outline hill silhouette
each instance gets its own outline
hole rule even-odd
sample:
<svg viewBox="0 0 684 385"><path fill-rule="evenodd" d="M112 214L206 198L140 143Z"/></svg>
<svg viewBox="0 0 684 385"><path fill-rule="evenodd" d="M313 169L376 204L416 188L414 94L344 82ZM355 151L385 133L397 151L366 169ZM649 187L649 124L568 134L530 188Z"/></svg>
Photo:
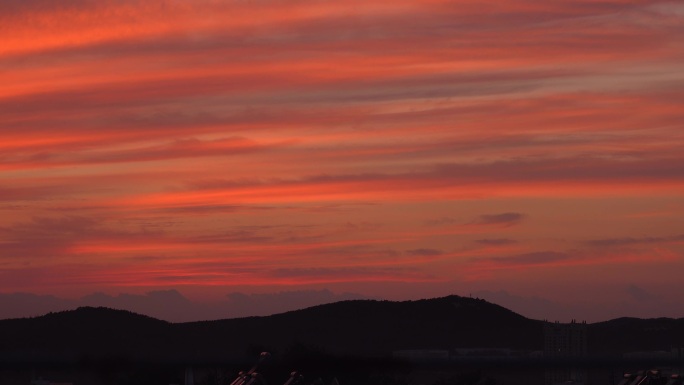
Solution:
<svg viewBox="0 0 684 385"><path fill-rule="evenodd" d="M376 356L402 349L451 349L455 347L512 347L518 349L538 349L543 343L542 328L538 321L530 320L502 307L478 299L450 296L442 298L399 302L364 300L343 301L265 317L256 317L205 322L195 322L176 325L181 335L228 341L236 346L256 345L272 350L279 350L296 343L316 347L331 353Z"/></svg>
<svg viewBox="0 0 684 385"><path fill-rule="evenodd" d="M215 362L248 358L260 350L285 353L301 348L336 355L350 355L362 357L387 357L393 350L412 349L437 349L502 347L521 350L543 350L543 322L526 318L500 306L482 300L455 296L400 302L365 300L343 301L265 317L254 317L173 324L126 311L88 307L31 318L0 320L0 358L4 362L76 362L93 359L115 359L135 361L178 362ZM667 349L671 346L684 346L684 319L659 319L647 320L624 318L589 325L589 347L592 354L615 354L626 351Z"/></svg>
<svg viewBox="0 0 684 385"><path fill-rule="evenodd" d="M51 313L39 317L4 320L0 321L0 356L7 361L71 361L87 359L93 357L107 358L120 357L142 358L137 352L149 355L164 341L171 335L171 323L123 310L117 310L101 307L82 307L75 310Z"/></svg>
<svg viewBox="0 0 684 385"><path fill-rule="evenodd" d="M672 347L684 347L684 318L677 319L665 318L644 319L624 317L604 322L590 324L588 339L592 345L592 351L596 354L606 354L623 352L668 350Z"/></svg>

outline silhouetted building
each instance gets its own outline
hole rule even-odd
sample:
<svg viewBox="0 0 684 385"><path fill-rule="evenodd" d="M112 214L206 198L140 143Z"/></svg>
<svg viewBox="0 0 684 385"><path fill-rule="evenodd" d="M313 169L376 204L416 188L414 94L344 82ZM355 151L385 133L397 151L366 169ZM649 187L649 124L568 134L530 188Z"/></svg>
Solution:
<svg viewBox="0 0 684 385"><path fill-rule="evenodd" d="M545 384L549 385L570 383L581 384L586 383L587 377L587 370L572 366L573 361L581 361L587 354L587 326L586 322L579 323L574 320L570 323L548 322L544 323L544 355L547 359L556 360L563 364L556 368L547 370L545 374Z"/></svg>
<svg viewBox="0 0 684 385"><path fill-rule="evenodd" d="M570 358L579 357L585 357L587 353L587 326L586 322L578 323L574 321L566 324L557 322L553 323L547 322L544 326L544 353L546 357L566 357Z"/></svg>
<svg viewBox="0 0 684 385"><path fill-rule="evenodd" d="M192 368L191 367L187 367L185 371L185 376L184 385L195 385L194 378L194 372Z"/></svg>
<svg viewBox="0 0 684 385"><path fill-rule="evenodd" d="M681 361L684 360L684 347L672 347L671 350L671 355L672 359L679 360Z"/></svg>

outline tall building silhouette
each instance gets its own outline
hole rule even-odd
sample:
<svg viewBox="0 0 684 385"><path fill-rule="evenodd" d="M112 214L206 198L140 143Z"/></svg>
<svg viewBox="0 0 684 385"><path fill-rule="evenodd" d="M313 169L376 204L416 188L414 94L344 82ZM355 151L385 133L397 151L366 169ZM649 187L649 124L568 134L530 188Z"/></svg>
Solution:
<svg viewBox="0 0 684 385"><path fill-rule="evenodd" d="M587 355L587 326L586 322L577 323L574 319L571 323L547 322L544 325L544 354L548 359L558 361L559 366L555 368L547 370L545 374L545 384L548 385L572 383L579 384L584 384L587 380L587 371L574 365Z"/></svg>
<svg viewBox="0 0 684 385"><path fill-rule="evenodd" d="M185 371L185 374L184 385L195 385L194 378L194 373L192 367L187 367Z"/></svg>

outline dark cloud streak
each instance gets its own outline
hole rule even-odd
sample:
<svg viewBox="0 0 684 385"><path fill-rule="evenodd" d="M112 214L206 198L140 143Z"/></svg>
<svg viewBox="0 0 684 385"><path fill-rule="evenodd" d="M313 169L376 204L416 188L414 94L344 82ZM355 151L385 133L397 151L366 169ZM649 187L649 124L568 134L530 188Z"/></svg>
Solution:
<svg viewBox="0 0 684 385"><path fill-rule="evenodd" d="M499 265L520 266L533 266L549 264L564 261L570 261L574 258L570 254L552 251L543 251L539 252L535 252L519 254L511 256L493 257L477 260L486 260L492 262L494 262Z"/></svg>
<svg viewBox="0 0 684 385"><path fill-rule="evenodd" d="M684 234L679 235L676 235L664 237L650 237L636 238L632 237L597 239L587 241L586 243L591 246L600 247L615 247L637 245L659 244L663 244L677 242L684 242Z"/></svg>
<svg viewBox="0 0 684 385"><path fill-rule="evenodd" d="M525 218L524 214L512 212L506 212L508 213L494 214L489 214L481 215L478 220L473 223L487 225L501 225L505 227L509 227L515 225L519 223Z"/></svg>
<svg viewBox="0 0 684 385"><path fill-rule="evenodd" d="M517 241L512 239L502 238L488 238L484 239L479 239L474 242L476 242L483 245L492 246L501 246L515 244L517 243Z"/></svg>

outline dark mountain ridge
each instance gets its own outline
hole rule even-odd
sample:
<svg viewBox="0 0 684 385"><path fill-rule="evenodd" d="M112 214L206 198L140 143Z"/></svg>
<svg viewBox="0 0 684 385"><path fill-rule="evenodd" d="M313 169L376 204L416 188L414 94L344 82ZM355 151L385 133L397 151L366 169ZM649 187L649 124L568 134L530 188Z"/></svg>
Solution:
<svg viewBox="0 0 684 385"><path fill-rule="evenodd" d="M644 319L625 317L608 321L596 323L589 325L588 338L592 345L592 349L595 354L617 352L656 351L669 350L673 348L684 348L684 318L675 319L669 318L662 318Z"/></svg>
<svg viewBox="0 0 684 385"><path fill-rule="evenodd" d="M249 344L259 345L275 350L297 343L316 346L333 353L354 354L378 356L400 349L451 349L455 347L496 347L509 346L518 349L535 349L542 345L542 329L538 321L530 320L502 307L477 299L450 296L436 299L398 302L363 300L344 301L270 316L215 321L178 324L178 328L188 334L218 337L242 346Z"/></svg>
<svg viewBox="0 0 684 385"><path fill-rule="evenodd" d="M4 320L0 321L0 356L6 361L73 361L93 356L106 357L135 357L131 352L148 350L168 338L171 327L170 323L127 311L104 308L82 307L75 310L50 313L38 317Z"/></svg>
<svg viewBox="0 0 684 385"><path fill-rule="evenodd" d="M543 349L543 321L531 320L502 307L483 300L454 296L440 298L398 302L366 300L343 301L269 316L183 323L174 324L126 311L103 308L82 308L31 318L0 320L0 358L3 362L68 361L108 358L124 359L134 361L186 361L213 362L242 359L262 350L285 353L297 346L331 354L373 357L389 356L393 350L411 349L502 348L530 351ZM673 346L684 346L684 319L621 319L588 325L590 353L597 355L615 354L628 351L663 350Z"/></svg>

